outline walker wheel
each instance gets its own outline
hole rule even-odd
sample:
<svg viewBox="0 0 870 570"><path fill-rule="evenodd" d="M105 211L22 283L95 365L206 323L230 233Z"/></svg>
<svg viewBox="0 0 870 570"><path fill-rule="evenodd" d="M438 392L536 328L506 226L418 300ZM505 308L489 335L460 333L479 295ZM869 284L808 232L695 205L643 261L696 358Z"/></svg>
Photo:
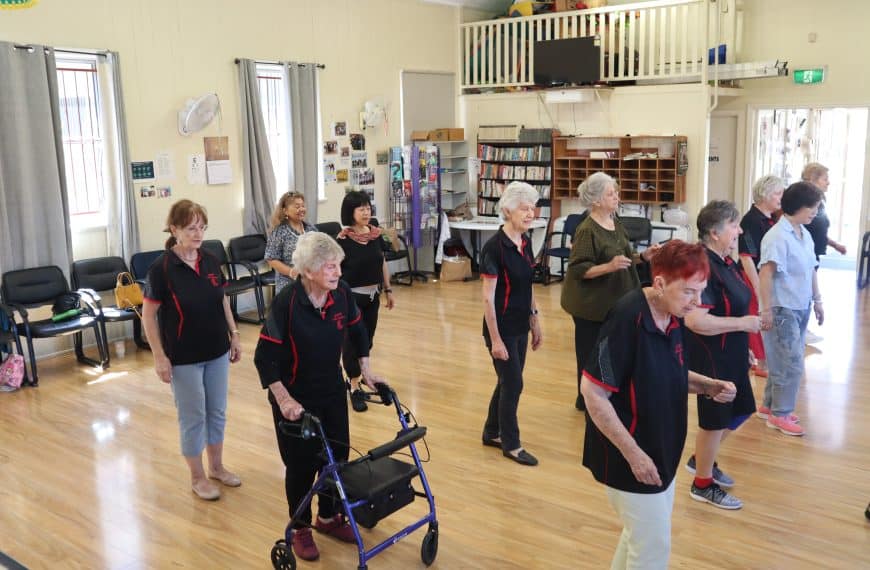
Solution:
<svg viewBox="0 0 870 570"><path fill-rule="evenodd" d="M286 542L283 539L276 542L271 551L271 559L274 570L295 570L297 565L295 557L291 550L287 548Z"/></svg>
<svg viewBox="0 0 870 570"><path fill-rule="evenodd" d="M438 545L438 530L437 529L430 528L427 532L422 542L421 551L421 558L423 563L427 566L431 565L434 561L437 555Z"/></svg>

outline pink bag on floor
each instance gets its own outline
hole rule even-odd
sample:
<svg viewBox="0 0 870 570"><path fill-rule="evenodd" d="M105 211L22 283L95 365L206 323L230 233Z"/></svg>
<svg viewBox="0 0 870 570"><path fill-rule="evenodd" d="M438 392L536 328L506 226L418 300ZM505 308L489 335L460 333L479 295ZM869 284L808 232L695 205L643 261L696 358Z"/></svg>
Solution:
<svg viewBox="0 0 870 570"><path fill-rule="evenodd" d="M0 366L0 392L7 392L16 390L21 387L25 372L25 366L23 356L16 354L11 354Z"/></svg>

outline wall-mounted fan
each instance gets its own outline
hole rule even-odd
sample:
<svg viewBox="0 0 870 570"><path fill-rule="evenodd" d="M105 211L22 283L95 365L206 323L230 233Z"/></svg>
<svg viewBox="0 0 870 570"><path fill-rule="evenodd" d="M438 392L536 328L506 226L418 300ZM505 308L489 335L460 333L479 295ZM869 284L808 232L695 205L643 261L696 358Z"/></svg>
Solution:
<svg viewBox="0 0 870 570"><path fill-rule="evenodd" d="M178 127L179 133L186 136L192 133L203 129L211 122L219 111L220 107L220 103L217 94L213 93L208 93L198 98L187 100L183 109L178 112Z"/></svg>

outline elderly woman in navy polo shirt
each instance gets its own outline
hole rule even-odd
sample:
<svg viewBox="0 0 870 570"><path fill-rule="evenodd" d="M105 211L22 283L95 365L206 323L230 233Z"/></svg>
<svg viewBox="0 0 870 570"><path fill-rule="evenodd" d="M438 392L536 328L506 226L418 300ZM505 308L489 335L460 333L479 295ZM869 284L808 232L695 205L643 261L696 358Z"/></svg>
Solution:
<svg viewBox="0 0 870 570"><path fill-rule="evenodd" d="M755 412L755 402L749 377L749 333L758 333L760 329L760 318L750 312L753 293L741 268L732 258L741 230L739 223L739 212L732 202L724 201L711 201L698 214L697 225L701 243L705 246L710 268L710 275L702 295L702 306L686 315L685 321L691 332L687 339L690 369L733 382L738 390L734 402L722 403L698 396L698 428L695 451L685 467L696 476L690 488L690 496L695 500L708 503L723 509L740 509L743 502L724 490L734 485L734 480L720 469L715 461L718 450L725 438Z"/></svg>
<svg viewBox="0 0 870 570"><path fill-rule="evenodd" d="M526 234L535 218L535 206L538 200L538 192L527 183L512 182L505 190L498 204L498 210L505 223L482 248L480 256L480 272L483 283L484 314L483 333L497 376L497 383L491 398L482 437L484 445L502 448L504 456L523 465L535 466L539 461L521 445L517 416L518 401L523 387L523 372L530 330L532 335L532 349L536 350L541 346L543 338L532 287L532 280L535 264L530 238Z"/></svg>
<svg viewBox="0 0 870 570"><path fill-rule="evenodd" d="M166 224L170 237L166 243L166 251L152 264L147 276L142 321L154 359L156 373L162 381L171 385L177 409L182 451L190 471L192 491L203 500L214 500L220 498L220 489L208 480L215 479L227 486L234 487L241 485L240 477L224 468L222 457L228 388L229 362L239 362L241 355L240 337L224 289L225 281L219 261L213 256L200 250L208 222L207 213L202 206L189 200L180 200L171 207ZM201 459L203 447L208 455L209 472L207 477Z"/></svg>
<svg viewBox="0 0 870 570"><path fill-rule="evenodd" d="M281 457L285 465L285 489L291 517L310 489L323 463L319 442L286 435L278 427L283 419L297 421L306 410L317 416L331 442L336 461L348 460L349 424L344 384L340 363L345 336L354 345L363 382L371 388L380 380L369 369L369 337L360 311L354 301L350 287L340 279L343 250L330 236L312 231L299 238L292 260L300 278L277 294L273 301L256 350L254 360L263 388L267 388ZM316 530L345 542L355 542L354 534L343 514L338 512L332 494L319 494ZM311 515L310 503L293 530L292 547L298 557L306 561L320 557L310 529Z"/></svg>
<svg viewBox="0 0 870 570"><path fill-rule="evenodd" d="M616 303L602 328L595 356L585 364L581 388L589 417L586 423L583 463L598 481L606 486L609 499L623 523L623 529L611 568L667 569L670 550L670 533L675 479L687 431L687 397L689 393L702 394L719 402L730 402L737 392L734 384L689 371L684 345L685 329L682 318L699 304L709 273L709 263L704 246L673 240L662 247L652 259L652 286L629 292Z"/></svg>

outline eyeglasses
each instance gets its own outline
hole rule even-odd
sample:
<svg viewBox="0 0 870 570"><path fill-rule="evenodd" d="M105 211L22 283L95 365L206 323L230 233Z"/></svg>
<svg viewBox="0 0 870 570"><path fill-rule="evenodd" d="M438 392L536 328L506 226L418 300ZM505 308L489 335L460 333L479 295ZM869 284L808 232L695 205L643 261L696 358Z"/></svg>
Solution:
<svg viewBox="0 0 870 570"><path fill-rule="evenodd" d="M183 228L185 232L189 234L193 234L199 232L204 232L208 229L208 225L191 225Z"/></svg>

